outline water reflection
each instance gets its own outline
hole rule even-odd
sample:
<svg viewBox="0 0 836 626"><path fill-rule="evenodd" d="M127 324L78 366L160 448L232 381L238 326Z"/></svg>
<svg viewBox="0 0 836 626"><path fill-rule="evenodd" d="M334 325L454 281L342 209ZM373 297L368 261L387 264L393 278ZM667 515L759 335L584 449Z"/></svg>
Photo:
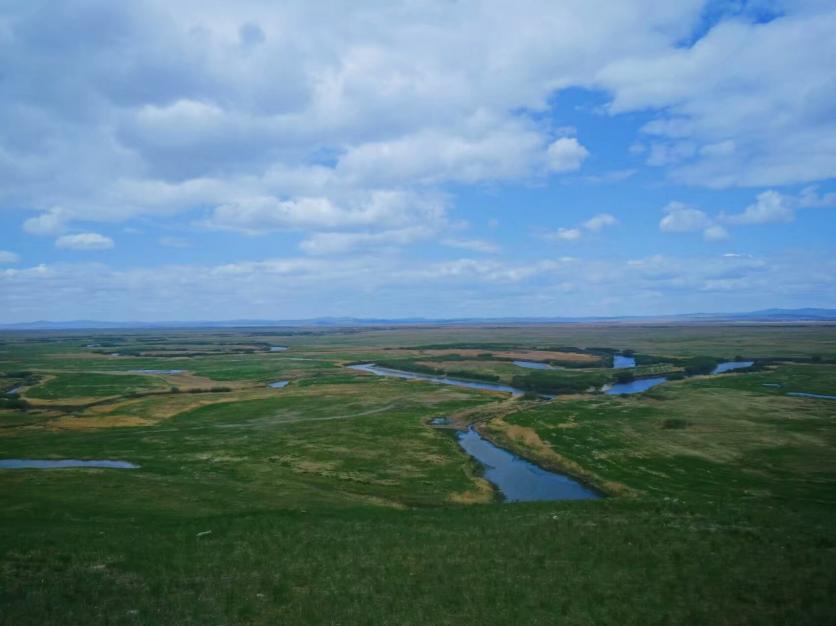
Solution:
<svg viewBox="0 0 836 626"><path fill-rule="evenodd" d="M598 499L600 495L567 476L546 470L493 444L479 435L473 428L458 434L458 441L462 448L485 467L485 477L496 486L507 502L557 500Z"/></svg>

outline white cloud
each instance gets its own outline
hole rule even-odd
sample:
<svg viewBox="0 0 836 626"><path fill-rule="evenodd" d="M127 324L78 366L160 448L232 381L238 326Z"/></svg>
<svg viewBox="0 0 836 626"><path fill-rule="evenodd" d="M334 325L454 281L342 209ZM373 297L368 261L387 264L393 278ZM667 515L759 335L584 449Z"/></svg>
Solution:
<svg viewBox="0 0 836 626"><path fill-rule="evenodd" d="M343 254L360 249L382 249L398 247L412 243L429 236L433 233L422 227L407 228L375 232L337 232L315 233L301 242L299 247L305 253L317 255Z"/></svg>
<svg viewBox="0 0 836 626"><path fill-rule="evenodd" d="M819 195L815 187L808 187L803 189L797 199L798 206L801 208L823 208L836 206L836 192L827 193L823 195Z"/></svg>
<svg viewBox="0 0 836 626"><path fill-rule="evenodd" d="M703 231L704 239L708 241L721 241L729 238L729 233L723 226L715 224L708 227Z"/></svg>
<svg viewBox="0 0 836 626"><path fill-rule="evenodd" d="M616 225L618 221L612 214L606 213L602 213L592 217L583 224L584 228L593 232L597 232L603 229L603 228Z"/></svg>
<svg viewBox="0 0 836 626"><path fill-rule="evenodd" d="M651 256L626 262L622 259L535 258L529 261L507 262L495 258L463 259L424 263L396 256L361 254L335 260L325 257L291 257L213 265L168 265L115 269L100 263L76 263L0 269L0 322L57 318L141 319L205 319L208 310L216 320L249 317L283 319L329 315L436 317L530 315L532 311L569 315L652 313L703 310L707 301L713 310L748 310L773 306L835 305L836 260L811 254L764 257L711 255L687 257ZM53 307L56 300L63 303L59 312Z"/></svg>
<svg viewBox="0 0 836 626"><path fill-rule="evenodd" d="M20 259L19 255L13 252L4 250L0 250L0 264L11 264L19 262Z"/></svg>
<svg viewBox="0 0 836 626"><path fill-rule="evenodd" d="M784 195L774 190L767 190L757 195L756 200L739 213L728 214L722 213L715 219L701 210L678 201L670 202L663 210L666 214L659 223L660 229L665 232L684 232L703 231L704 240L715 241L729 238L729 231L719 223L730 225L743 226L773 223L784 223L793 221L797 210L808 208L824 208L836 206L836 193L819 194L814 187L807 187L797 196Z"/></svg>
<svg viewBox="0 0 836 626"><path fill-rule="evenodd" d="M102 224L134 220L145 229L181 213L212 228L255 234L290 229L299 235L305 254L369 254L414 242L457 240L454 200L461 185L550 184L549 172L571 172L594 164L625 169L575 177L575 181L614 181L628 175L634 162L609 164L589 137L566 128L565 89L592 89L606 101L600 112L615 115L638 111L649 122L633 137L621 137L636 162L650 162L677 181L711 187L746 185L764 187L836 177L836 76L831 59L836 57L836 10L831 3L791 2L767 24L743 14L721 20L703 36L705 1L523 0L511 10L499 3L382 3L357 0L350 11L325 11L311 2L210 3L195 1L126 3L66 0L58 3L4 3L0 13L4 97L0 99L0 210L31 212L23 231L56 237ZM795 200L783 195L783 210L757 208L729 218L742 224L832 203L831 195L805 191ZM665 214L666 229L700 231L708 239L721 237L720 221L691 206L692 213ZM487 276L543 276L558 271L543 264L482 267ZM603 263L549 286L606 282L619 268ZM608 224L592 220L556 232L559 241L588 237ZM137 270L118 277L164 290L155 277ZM326 258L316 257L316 271L333 277ZM597 150L592 164L587 145Z"/></svg>
<svg viewBox="0 0 836 626"><path fill-rule="evenodd" d="M575 241L581 239L584 233L578 228L567 228L561 227L548 235L548 238L555 240L568 241Z"/></svg>
<svg viewBox="0 0 836 626"><path fill-rule="evenodd" d="M836 93L836 77L831 59L836 57L836 40L828 34L836 30L836 7L831 3L792 3L783 5L784 14L769 21L740 19L722 21L691 46L676 45L614 59L599 70L596 81L612 93L611 113L654 110L659 114L644 129L651 143L649 164L670 167L672 176L679 181L713 187L774 185L826 179L836 176L836 119L828 113Z"/></svg>
<svg viewBox="0 0 836 626"><path fill-rule="evenodd" d="M500 247L494 243L478 239L444 239L441 243L446 246L456 248L485 253L496 253L500 251Z"/></svg>
<svg viewBox="0 0 836 626"><path fill-rule="evenodd" d="M513 11L494 3L387 5L357 1L350 12L325 12L304 2L229 4L186 1L80 5L68 0L58 8L9 2L2 10L6 97L0 104L0 205L38 212L23 225L27 233L59 235L76 222L107 222L217 208L209 223L252 233L289 226L319 232L333 228L299 214L322 210L311 203L322 198L344 212L358 211L345 197L368 197L375 192L438 193L446 185L528 180L580 169L590 154L580 139L566 135L558 103L565 88L603 89L611 100L609 112L648 111L654 118L633 145L679 180L710 186L774 184L834 177L836 131L830 109L836 83L829 59L834 57L836 9L796 2L768 24L740 17L723 20L692 45L684 45L700 26L704 1L522 1ZM620 180L631 169L590 176L589 181ZM49 45L32 33L50 31ZM76 67L72 80L61 68Z"/></svg>
<svg viewBox="0 0 836 626"><path fill-rule="evenodd" d="M556 172L564 172L578 170L589 155L589 151L573 137L562 137L551 143L548 148L548 166L551 171Z"/></svg>
<svg viewBox="0 0 836 626"><path fill-rule="evenodd" d="M658 225L662 232L679 233L702 231L704 240L714 242L727 239L731 236L725 228L717 223L703 211L678 201L672 201L662 209L665 214Z"/></svg>
<svg viewBox="0 0 836 626"><path fill-rule="evenodd" d="M69 217L68 212L61 208L56 207L35 217L29 218L23 223L23 230L29 234L38 235L55 235L64 231L66 223Z"/></svg>
<svg viewBox="0 0 836 626"><path fill-rule="evenodd" d="M91 232L83 233L63 235L57 239L55 243L56 247L64 249L81 251L110 249L114 247L114 243L112 239L97 233Z"/></svg>
<svg viewBox="0 0 836 626"><path fill-rule="evenodd" d="M660 230L667 232L691 232L707 228L712 225L710 218L702 211L681 202L673 201L662 209L666 214L661 220L659 224Z"/></svg>
<svg viewBox="0 0 836 626"><path fill-rule="evenodd" d="M756 202L747 206L742 213L724 216L723 220L728 223L748 225L775 222L789 222L794 220L795 214L792 201L788 198L777 192L771 190L763 192L757 196Z"/></svg>
<svg viewBox="0 0 836 626"><path fill-rule="evenodd" d="M444 199L436 195L384 190L377 190L367 194L345 194L342 205L326 197L304 197L287 200L280 200L274 197L262 197L246 198L217 207L203 225L215 229L233 230L250 234L259 234L275 230L298 229L308 229L316 231L364 227L384 230L417 226L428 228L438 228L446 223L446 209Z"/></svg>
<svg viewBox="0 0 836 626"><path fill-rule="evenodd" d="M543 235L546 239L554 241L576 241L582 239L586 233L596 233L607 227L610 227L618 224L618 220L612 215L608 213L602 213L594 216L576 227L568 228L563 227Z"/></svg>
<svg viewBox="0 0 836 626"><path fill-rule="evenodd" d="M520 121L511 122L489 119L467 122L464 134L453 134L448 130L427 130L388 141L365 143L349 149L339 160L336 167L336 175L354 183L378 185L411 183L428 184L454 181L472 183L481 181L524 177L535 170L542 159L544 144L542 135L533 127ZM550 164L553 160L551 146L549 152ZM564 159L573 158L567 154Z"/></svg>

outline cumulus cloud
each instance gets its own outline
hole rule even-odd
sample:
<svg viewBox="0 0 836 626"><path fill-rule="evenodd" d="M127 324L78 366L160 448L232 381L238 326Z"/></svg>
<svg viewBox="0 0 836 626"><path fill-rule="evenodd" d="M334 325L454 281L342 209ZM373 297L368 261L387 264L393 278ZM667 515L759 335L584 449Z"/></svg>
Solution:
<svg viewBox="0 0 836 626"><path fill-rule="evenodd" d="M69 216L66 210L59 208L53 208L35 217L27 219L23 224L23 230L29 234L38 235L55 235L64 231L66 222Z"/></svg>
<svg viewBox="0 0 836 626"><path fill-rule="evenodd" d="M578 170L589 155L589 151L573 137L562 137L551 143L548 148L548 166L551 172L565 172Z"/></svg>
<svg viewBox="0 0 836 626"><path fill-rule="evenodd" d="M583 224L583 227L592 232L597 232L603 229L603 228L616 225L618 221L612 214L606 213L602 213L592 217Z"/></svg>
<svg viewBox="0 0 836 626"><path fill-rule="evenodd" d="M722 241L730 237L729 232L713 218L701 210L679 201L672 201L662 209L665 214L659 224L660 231L671 233L682 233L702 231L704 241L712 242Z"/></svg>
<svg viewBox="0 0 836 626"><path fill-rule="evenodd" d="M568 228L563 227L546 234L544 238L554 241L576 241L582 239L585 234L598 232L605 228L618 224L618 220L611 214L607 213L602 213L594 216L576 227Z"/></svg>
<svg viewBox="0 0 836 626"><path fill-rule="evenodd" d="M307 203L320 195L338 202L344 193L369 194L378 189L415 191L418 187L530 178L578 169L590 153L577 137L557 138L544 117L530 114L548 109L554 91L587 83L596 70L626 53L667 47L689 31L699 13L696 0L672 7L658 0L640 0L606 11L580 0L560 5L531 0L511 13L494 5L419 6L354 3L351 12L333 11L327 16L308 3L212 5L189 0L172 4L152 1L133 5L67 1L59 6L37 2L3 6L4 36L1 41L6 97L0 107L0 204L38 211L24 226L29 233L59 234L75 221L116 221L149 214L168 215L201 207L225 207L243 199L272 198L275 203ZM507 38L506 32L524 32L526 38ZM72 81L60 68L75 66ZM61 204L61 215L49 208Z"/></svg>
<svg viewBox="0 0 836 626"><path fill-rule="evenodd" d="M836 192L827 193L820 195L815 186L803 188L797 199L798 206L802 208L823 208L836 206Z"/></svg>
<svg viewBox="0 0 836 626"><path fill-rule="evenodd" d="M742 213L725 216L724 220L731 224L760 224L774 222L791 222L795 217L794 209L783 195L774 191L767 191L758 195L756 202L747 206Z"/></svg>
<svg viewBox="0 0 836 626"><path fill-rule="evenodd" d="M830 60L836 55L836 41L827 34L836 29L836 8L827 3L794 3L783 5L784 13L770 20L744 19L723 20L690 45L629 54L600 68L596 80L614 95L609 109L612 114L652 109L660 114L643 128L650 145L647 161L653 165L670 167L672 176L679 181L713 187L774 185L819 180L836 176L836 119L827 113L836 95L836 77Z"/></svg>
<svg viewBox="0 0 836 626"><path fill-rule="evenodd" d="M20 259L19 255L13 252L4 250L0 250L0 264L11 264L19 262Z"/></svg>
<svg viewBox="0 0 836 626"><path fill-rule="evenodd" d="M679 201L672 201L662 209L666 214L661 220L659 224L660 230L667 232L691 232L705 229L711 225L712 221L704 212Z"/></svg>
<svg viewBox="0 0 836 626"><path fill-rule="evenodd" d="M254 235L280 230L314 231L299 244L302 250L311 254L341 254L351 250L379 246L387 248L412 243L436 234L448 225L445 199L440 195L388 190L379 190L368 193L356 194L346 193L341 203L326 197L304 197L296 199L281 200L271 197L246 198L217 207L201 225L208 228L234 231Z"/></svg>
<svg viewBox="0 0 836 626"><path fill-rule="evenodd" d="M836 193L831 193L819 195L814 187L807 187L797 196L786 195L774 190L768 190L758 194L755 202L749 205L740 213L724 215L720 217L725 223L743 225L750 225L780 222L790 222L794 220L798 209L815 208L823 208L836 206Z"/></svg>
<svg viewBox="0 0 836 626"><path fill-rule="evenodd" d="M64 235L58 238L55 243L56 247L63 249L80 251L101 250L110 249L114 247L114 243L112 239L106 236L92 232L82 233Z"/></svg>
<svg viewBox="0 0 836 626"><path fill-rule="evenodd" d="M481 245L458 237L455 201L462 187L477 185L489 190L510 184L551 185L551 175L583 171L575 180L612 183L641 171L704 187L756 186L760 189L836 176L836 121L833 116L836 8L825 2L791 2L766 21L743 12L705 24L705 1L522 0L512 10L495 3L386 3L358 0L347 10L327 10L309 2L206 3L195 0L118 3L102 0L4 3L0 9L0 66L4 97L0 99L0 210L29 212L21 220L24 232L72 241L96 224L137 220L146 232L167 219L250 235L293 230L308 262L291 265L306 276L335 276L326 255L343 255L334 265L359 271L380 265L379 259L364 266L360 258L427 241L468 242L474 252ZM732 229L835 203L834 195L809 189L796 196L783 194L717 219L693 206L664 214L665 230L701 232L707 240L720 240ZM627 162L609 163L592 136L568 130L564 94L589 89L604 101L594 114L623 116ZM557 293L617 272L612 265L597 266L576 279L563 274L564 264L504 264L494 257L426 270L501 277L509 284L541 279ZM130 282L131 294L154 293L164 288L152 272L84 269L80 276ZM43 280L71 291L69 274L50 265L14 273L14 281ZM603 216L554 232L558 241L587 238L613 224ZM247 276L276 275L283 263L248 267L233 263L225 269ZM704 282L679 278L665 288L704 287ZM170 269L166 273L178 286L189 274ZM644 260L643 269L662 274L666 267ZM197 268L197 274L217 277L219 269ZM713 276L715 286L743 279ZM590 171L592 164L621 169ZM369 270L363 284L377 283ZM264 298L256 292L246 293L255 302Z"/></svg>
<svg viewBox="0 0 836 626"><path fill-rule="evenodd" d="M742 14L720 21L702 34L702 1L552 2L525 0L511 12L496 4L416 5L353 2L351 11L324 12L305 2L206 5L196 0L133 3L61 2L7 3L0 11L4 31L0 43L6 97L0 105L0 206L37 212L23 224L26 233L59 235L75 222L119 221L145 215L166 215L208 207L217 226L261 232L245 215L262 216L270 229L291 220L296 208L316 214L324 208L311 203L320 198L341 206L346 195L369 195L377 191L420 193L450 185L533 179L579 170L591 154L580 137L561 136L554 101L567 88L604 90L611 115L642 109L652 117L635 146L647 147L646 158L682 181L711 186L776 184L833 177L836 134L830 110L836 79L827 59L834 57L836 9L796 2L766 24ZM627 168L589 180L618 180L633 170ZM76 67L71 79L61 68ZM320 229L315 218L305 229Z"/></svg>

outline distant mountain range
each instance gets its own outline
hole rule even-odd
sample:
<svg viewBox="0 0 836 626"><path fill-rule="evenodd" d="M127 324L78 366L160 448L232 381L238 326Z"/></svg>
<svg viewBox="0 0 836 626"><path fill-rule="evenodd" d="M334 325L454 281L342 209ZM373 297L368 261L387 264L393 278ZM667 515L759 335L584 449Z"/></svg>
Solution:
<svg viewBox="0 0 836 626"><path fill-rule="evenodd" d="M291 320L250 320L244 319L220 321L166 321L156 322L79 320L69 321L40 321L5 324L0 324L0 330L61 330L197 328L286 327L328 327L332 328L388 326L442 325L514 324L527 325L554 323L613 323L678 322L689 323L756 322L836 322L836 309L812 308L788 309L773 308L753 312L731 313L698 313L652 316L570 317L523 317L434 319L417 317L392 319L333 317Z"/></svg>

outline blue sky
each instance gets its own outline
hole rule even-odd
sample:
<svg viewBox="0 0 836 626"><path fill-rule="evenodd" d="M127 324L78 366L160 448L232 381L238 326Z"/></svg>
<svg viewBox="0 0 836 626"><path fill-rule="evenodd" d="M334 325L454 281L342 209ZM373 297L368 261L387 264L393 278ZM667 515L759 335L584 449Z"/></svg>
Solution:
<svg viewBox="0 0 836 626"><path fill-rule="evenodd" d="M62 1L0 2L0 321L93 319L112 320L286 319L325 316L402 317L627 315L836 305L836 7L832 1L720 2L641 0L618 2L397 2L393 3L153 2Z"/></svg>

